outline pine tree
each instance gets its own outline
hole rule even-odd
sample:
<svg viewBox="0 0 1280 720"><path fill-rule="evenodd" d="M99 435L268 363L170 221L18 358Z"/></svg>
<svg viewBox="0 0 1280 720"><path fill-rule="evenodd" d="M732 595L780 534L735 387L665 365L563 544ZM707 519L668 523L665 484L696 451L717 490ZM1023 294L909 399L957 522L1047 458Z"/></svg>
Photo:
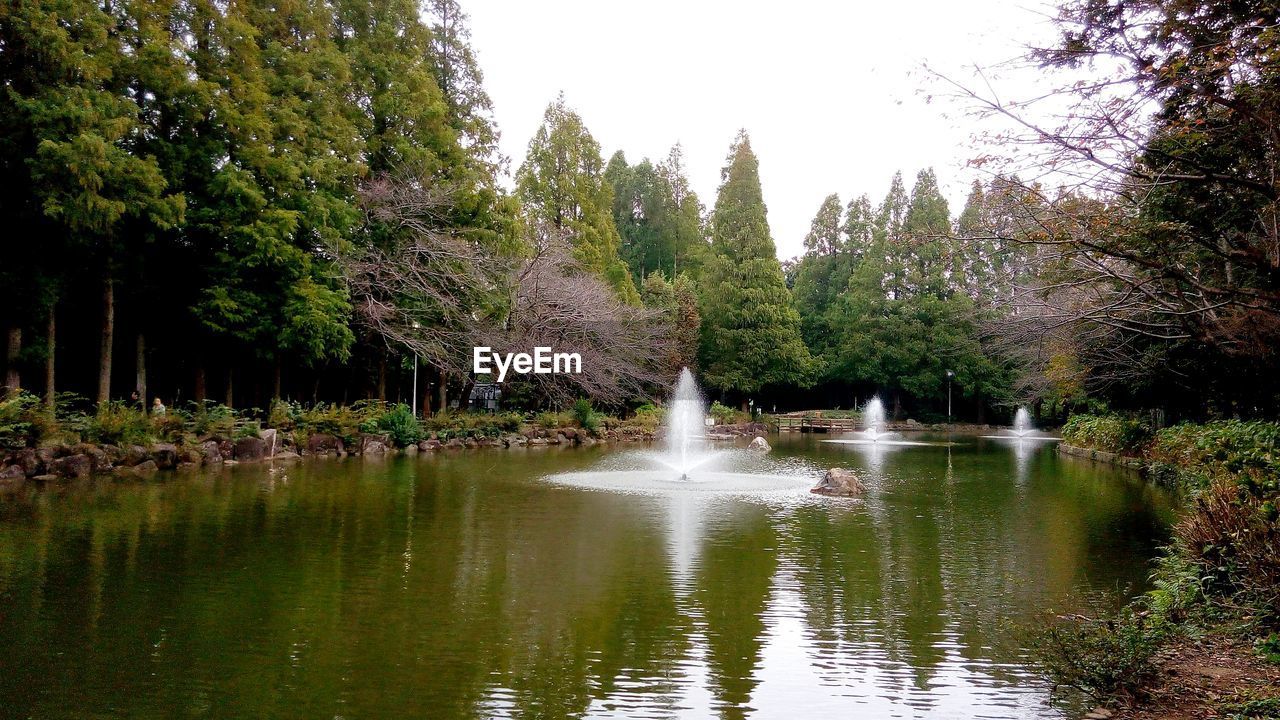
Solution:
<svg viewBox="0 0 1280 720"><path fill-rule="evenodd" d="M825 198L811 224L811 228L804 240L804 245L807 251L820 255L833 256L842 249L841 234L841 216L842 212L839 196L834 193Z"/></svg>
<svg viewBox="0 0 1280 720"><path fill-rule="evenodd" d="M743 130L734 141L727 159L712 218L712 256L705 273L702 289L703 306L702 367L709 385L739 396L754 392L767 385L808 383L813 362L799 334L799 318L787 289L770 232L758 174L758 161Z"/></svg>
<svg viewBox="0 0 1280 720"><path fill-rule="evenodd" d="M530 142L526 159L517 172L517 194L532 223L542 223L568 233L576 259L585 269L600 274L626 302L639 302L639 297L627 266L619 256L620 237L614 222L612 191L604 177L604 165L599 146L576 113L567 107L562 96L547 107L542 125Z"/></svg>

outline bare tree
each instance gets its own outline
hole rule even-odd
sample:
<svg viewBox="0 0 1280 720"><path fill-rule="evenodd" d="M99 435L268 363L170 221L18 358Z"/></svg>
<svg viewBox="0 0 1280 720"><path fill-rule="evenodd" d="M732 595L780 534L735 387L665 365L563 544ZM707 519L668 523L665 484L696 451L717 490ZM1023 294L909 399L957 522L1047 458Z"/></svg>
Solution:
<svg viewBox="0 0 1280 720"><path fill-rule="evenodd" d="M406 348L450 376L470 375L474 347L487 346L496 352L530 352L537 346L581 355L581 373L527 376L527 380L552 400L565 401L583 394L608 404L636 397L645 397L672 379L675 372L661 361L671 356L669 329L661 311L624 303L603 280L574 261L566 231L533 222L523 255L500 251L495 244L476 241L474 233L450 226L451 194L447 187L404 174L375 179L361 191L370 230L361 243L338 254L359 318L393 348Z"/></svg>
<svg viewBox="0 0 1280 720"><path fill-rule="evenodd" d="M1021 251L1032 264L1007 286L998 332L1011 352L1074 347L1098 383L1129 379L1149 370L1157 348L1192 344L1231 357L1273 361L1280 339L1280 78L1273 67L1280 48L1280 15L1272 3L1220 3L1203 0L1072 0L1063 6L1058 22L1061 38L1054 47L1032 49L1025 61L1039 73L1057 71L1063 83L1033 98L1004 99L983 70L972 85L939 76L976 113L1003 125L982 139L999 149L974 161L1016 185L1018 193L1006 193L985 238Z"/></svg>

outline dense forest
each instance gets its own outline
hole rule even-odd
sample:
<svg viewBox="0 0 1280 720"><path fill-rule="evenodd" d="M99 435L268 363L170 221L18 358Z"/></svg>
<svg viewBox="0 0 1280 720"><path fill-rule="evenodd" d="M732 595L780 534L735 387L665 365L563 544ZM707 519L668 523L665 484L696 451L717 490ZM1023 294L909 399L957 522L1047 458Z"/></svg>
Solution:
<svg viewBox="0 0 1280 720"><path fill-rule="evenodd" d="M525 350L539 343L582 353L583 374L509 383L503 402L526 408L561 405L581 395L620 408L656 395L687 365L721 401L765 408L848 407L878 392L900 417L942 418L951 391L957 417L981 422L1023 403L1050 417L1095 405L1162 410L1176 417L1275 415L1280 406L1276 353L1280 324L1280 233L1277 229L1275 22L1261 9L1226 4L1189 14L1154 3L1068 3L1059 20L1063 41L1028 58L1047 72L1078 69L1103 56L1121 60L1120 69L1088 83L1066 82L1055 92L1072 105L1069 124L1042 128L1021 104L1003 103L943 77L974 111L1017 129L995 139L1026 149L1021 166L984 157L964 208L949 207L933 169L891 179L884 197L821 198L800 258L779 262L761 189L759 163L746 130L732 140L710 208L691 190L682 147L632 165L621 149L608 157L564 97L552 100L523 160L505 159L463 10L455 0L338 0L330 4L164 0L147 4L20 0L0 10L0 209L9 225L0 264L7 386L45 394L76 393L99 403L131 395L265 408L272 398L340 402L369 398L408 400L418 362L420 406L430 412L470 395L472 345Z"/></svg>

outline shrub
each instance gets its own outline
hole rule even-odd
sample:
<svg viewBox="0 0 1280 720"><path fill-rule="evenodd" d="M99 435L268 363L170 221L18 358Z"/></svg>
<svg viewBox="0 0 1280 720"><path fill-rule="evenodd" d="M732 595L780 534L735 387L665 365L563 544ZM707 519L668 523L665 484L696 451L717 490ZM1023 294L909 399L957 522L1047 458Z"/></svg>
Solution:
<svg viewBox="0 0 1280 720"><path fill-rule="evenodd" d="M747 413L734 409L722 404L715 400L711 405L709 411L709 415L714 418L717 424L732 424L749 421L750 417Z"/></svg>
<svg viewBox="0 0 1280 720"><path fill-rule="evenodd" d="M549 430L569 426L573 424L573 419L568 413L552 411L547 411L539 413L535 418L534 423L541 428Z"/></svg>
<svg viewBox="0 0 1280 720"><path fill-rule="evenodd" d="M401 403L388 408L377 420L378 428L387 434L398 447L405 447L417 443L422 437L422 427L409 406Z"/></svg>
<svg viewBox="0 0 1280 720"><path fill-rule="evenodd" d="M1203 576L1211 581L1208 586L1217 595L1231 597L1240 596L1235 605L1255 605L1275 620L1280 605L1280 531L1277 527L1274 500L1265 501L1245 491L1237 482L1230 479L1217 479L1195 499L1191 510L1176 526L1180 554L1199 566Z"/></svg>
<svg viewBox="0 0 1280 720"><path fill-rule="evenodd" d="M579 398L574 404L571 409L570 414L576 423L582 428L593 434L597 433L601 425L601 418L594 410L590 400L586 398Z"/></svg>
<svg viewBox="0 0 1280 720"><path fill-rule="evenodd" d="M236 412L228 406L209 401L204 401L194 405L193 409L187 411L190 421L190 431L198 437L206 437L213 436L225 438L229 438L234 435L237 417Z"/></svg>
<svg viewBox="0 0 1280 720"><path fill-rule="evenodd" d="M41 425L41 415L48 415L43 411L39 398L27 392L19 392L0 398L0 450L14 450L38 443Z"/></svg>
<svg viewBox="0 0 1280 720"><path fill-rule="evenodd" d="M1139 454L1151 440L1151 429L1142 421L1117 415L1090 415L1078 414L1072 416L1063 427L1062 432L1064 441L1072 445L1122 454Z"/></svg>
<svg viewBox="0 0 1280 720"><path fill-rule="evenodd" d="M153 441L156 436L151 420L145 412L121 401L112 401L100 405L96 413L89 421L85 439L104 444L122 445L145 444Z"/></svg>
<svg viewBox="0 0 1280 720"><path fill-rule="evenodd" d="M666 412L666 408L649 404L639 406L635 411L634 417L628 420L627 424L632 426L639 427L650 432L655 431L665 419Z"/></svg>
<svg viewBox="0 0 1280 720"><path fill-rule="evenodd" d="M1167 635L1166 627L1147 624L1141 615L1130 609L1123 612L1115 619L1099 620L1077 616L1057 619L1033 639L1031 650L1038 663L1056 686L1074 688L1098 701L1116 695L1132 695L1153 676L1155 669L1153 657Z"/></svg>
<svg viewBox="0 0 1280 720"><path fill-rule="evenodd" d="M1182 424L1162 430L1156 434L1148 455L1155 469L1182 484L1203 489L1216 479L1234 479L1255 495L1275 495L1277 480L1280 476L1280 423L1232 421L1214 422L1202 425Z"/></svg>

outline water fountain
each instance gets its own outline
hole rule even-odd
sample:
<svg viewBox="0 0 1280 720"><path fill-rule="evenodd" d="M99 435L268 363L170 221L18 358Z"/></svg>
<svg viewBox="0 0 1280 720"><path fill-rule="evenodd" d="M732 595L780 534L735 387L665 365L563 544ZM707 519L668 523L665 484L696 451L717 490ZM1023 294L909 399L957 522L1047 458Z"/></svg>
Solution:
<svg viewBox="0 0 1280 720"><path fill-rule="evenodd" d="M1055 437L1041 434L1034 426L1029 412L1025 407L1019 406L1015 413L1013 426L999 435L983 435L982 438L1024 441L1057 441Z"/></svg>
<svg viewBox="0 0 1280 720"><path fill-rule="evenodd" d="M888 446L917 446L947 444L907 440L901 439L897 432L885 432L886 416L884 405L878 396L874 396L863 406L862 414L863 430L852 433L855 437L824 440L823 442L839 444L873 446L877 447Z"/></svg>
<svg viewBox="0 0 1280 720"><path fill-rule="evenodd" d="M863 437L872 442L878 442L881 438L882 430L885 423L885 412L883 402L876 396L866 403L863 410L862 417L865 428L862 432Z"/></svg>
<svg viewBox="0 0 1280 720"><path fill-rule="evenodd" d="M691 372L686 367L680 374L667 407L661 449L618 453L607 458L590 471L560 473L545 478L551 482L579 487L638 493L702 492L734 493L792 492L809 488L814 480L811 470L800 472L770 460L767 455L739 448L718 450L708 449L706 441L706 405Z"/></svg>
<svg viewBox="0 0 1280 720"><path fill-rule="evenodd" d="M705 464L721 453L708 453L705 448L706 406L692 374L687 368L683 368L678 380L666 414L665 453L655 457L659 462L677 472L681 480L688 480L690 470Z"/></svg>

